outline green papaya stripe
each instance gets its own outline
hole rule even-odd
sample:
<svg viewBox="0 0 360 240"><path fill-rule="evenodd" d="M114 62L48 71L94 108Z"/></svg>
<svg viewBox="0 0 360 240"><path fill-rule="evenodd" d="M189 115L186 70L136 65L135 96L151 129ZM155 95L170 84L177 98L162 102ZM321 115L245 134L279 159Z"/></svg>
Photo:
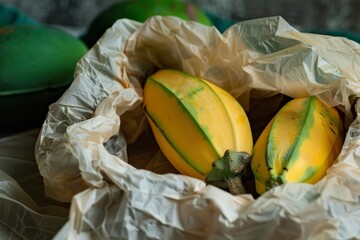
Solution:
<svg viewBox="0 0 360 240"><path fill-rule="evenodd" d="M204 80L200 79L200 78L190 76L195 80L196 80L207 87L214 95L218 100L225 111L226 115L231 127L232 131L232 137L234 141L233 143L235 147L237 144L237 139L235 136L235 132L234 134L235 127L232 121L231 120L228 109L227 108L221 98L215 90L205 82L205 83L203 82L207 80ZM185 76L189 77L189 75L182 73ZM211 140L209 138L209 140L211 144ZM214 149L216 153L216 149L214 147Z"/></svg>
<svg viewBox="0 0 360 240"><path fill-rule="evenodd" d="M303 120L298 122L299 127L296 129L299 129L298 134L295 139L294 143L290 146L288 150L285 154L282 159L281 158L283 167L289 169L292 165L298 158L300 154L299 150L302 142L307 140L307 138L310 134L310 132L314 123L314 116L315 115L311 114L314 107L314 101L315 101L314 97L310 97L305 100L303 104L305 114ZM268 168L272 168L274 160L275 152L277 148L272 140L273 136L273 130L276 131L275 129L281 125L281 122L277 123L275 120L269 133L268 140L268 144L266 150L266 161Z"/></svg>
<svg viewBox="0 0 360 240"><path fill-rule="evenodd" d="M328 126L330 130L334 135L339 134L342 136L343 136L343 128L341 127L340 118L337 118L336 115L331 114L330 110L326 108L323 108L320 112L321 115L327 120L328 124Z"/></svg>
<svg viewBox="0 0 360 240"><path fill-rule="evenodd" d="M162 135L166 140L169 144L183 160L195 170L201 174L204 175L203 171L196 165L192 162L180 151L178 149L165 132L161 129L156 120L145 108L144 110L146 114L151 120L158 129Z"/></svg>
<svg viewBox="0 0 360 240"><path fill-rule="evenodd" d="M201 127L197 121L196 120L196 109L191 108L191 106L184 104L171 89L168 88L157 81L153 79L155 78L150 77L150 79L154 82L158 83L158 85L163 86L166 91L170 94L168 95L174 96L179 104L191 118L194 123L196 123L196 128L200 130L201 134L205 137L206 141L209 142L214 152L218 154L220 158L221 157L223 153L218 153L215 148L211 139L211 135L208 131L207 132L205 127ZM200 89L194 90L191 95L186 96L188 97L194 95L205 88L209 89L216 97L222 106L226 113L226 115L231 125L232 129L233 130L234 130L234 127L230 119L230 117L227 109L221 99L215 91L207 84L201 79L193 76L191 76L185 73L174 70L173 71L178 73L182 75L187 78L191 78L201 84L202 88ZM235 139L234 135L233 135L233 139ZM234 131L231 132L234 134Z"/></svg>
<svg viewBox="0 0 360 240"><path fill-rule="evenodd" d="M261 175L258 171L258 167L254 169L252 169L252 171L255 179L256 179L263 183L267 182L266 181Z"/></svg>
<svg viewBox="0 0 360 240"><path fill-rule="evenodd" d="M305 182L309 179L314 176L314 175L318 170L318 168L309 166L305 171L302 177L299 181L300 182Z"/></svg>
<svg viewBox="0 0 360 240"><path fill-rule="evenodd" d="M203 137L209 144L214 152L217 153L217 152L212 143L208 135L196 120L194 116L190 114L189 110L185 105L177 96L177 95L168 88L162 84L152 77L149 77L148 80L150 80L155 84L157 85L166 92L170 96L174 97L176 100L178 104L190 118ZM188 164L198 172L202 174L204 174L204 173L200 167L195 165L191 161L190 159L177 149L175 145L171 139L160 127L157 121L156 122L153 115L152 117L148 111L147 115L148 114L160 131L163 135L164 137L173 148L185 161ZM199 80L197 79L201 84L206 85L206 87L211 88Z"/></svg>

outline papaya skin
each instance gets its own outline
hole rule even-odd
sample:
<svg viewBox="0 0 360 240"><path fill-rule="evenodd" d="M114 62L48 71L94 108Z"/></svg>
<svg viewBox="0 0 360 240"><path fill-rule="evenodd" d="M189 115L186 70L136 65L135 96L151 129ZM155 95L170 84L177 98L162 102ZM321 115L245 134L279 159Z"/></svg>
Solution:
<svg viewBox="0 0 360 240"><path fill-rule="evenodd" d="M251 167L255 178L256 190L260 195L268 190L288 182L315 184L325 176L328 168L330 168L340 152L344 141L344 134L345 130L341 116L336 108L328 106L315 97L306 97L292 100L282 107L262 132L254 146L252 157Z"/></svg>
<svg viewBox="0 0 360 240"><path fill-rule="evenodd" d="M222 157L225 151L229 149L233 149L237 151L244 151L250 153L252 150L252 136L250 126L246 114L239 103L227 92L211 83L203 79L192 76L179 71L168 69L164 69L155 73L146 80L144 88L144 99L143 105L145 113L156 140L161 150L165 156L180 173L203 180L211 170L213 162Z"/></svg>

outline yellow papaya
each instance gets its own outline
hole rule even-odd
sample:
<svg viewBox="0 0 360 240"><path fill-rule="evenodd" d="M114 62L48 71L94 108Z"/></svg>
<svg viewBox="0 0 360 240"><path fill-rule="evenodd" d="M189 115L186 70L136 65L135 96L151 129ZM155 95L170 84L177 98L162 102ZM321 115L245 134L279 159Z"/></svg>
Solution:
<svg viewBox="0 0 360 240"><path fill-rule="evenodd" d="M245 151L251 153L253 145L251 130L247 115L239 103L226 91L206 80L176 70L166 69L162 69L148 77L145 83L143 95L143 106L149 123L155 138L161 150L165 156L180 173L203 180L211 170L212 163L223 156L226 150Z"/></svg>
<svg viewBox="0 0 360 240"><path fill-rule="evenodd" d="M255 178L256 191L261 194L275 186L288 182L300 182L313 184L317 182L325 176L328 169L337 158L341 150L344 140L344 125L338 110L325 104L316 97L297 98L292 100L282 107L272 119L263 131L255 143L252 154L251 168Z"/></svg>

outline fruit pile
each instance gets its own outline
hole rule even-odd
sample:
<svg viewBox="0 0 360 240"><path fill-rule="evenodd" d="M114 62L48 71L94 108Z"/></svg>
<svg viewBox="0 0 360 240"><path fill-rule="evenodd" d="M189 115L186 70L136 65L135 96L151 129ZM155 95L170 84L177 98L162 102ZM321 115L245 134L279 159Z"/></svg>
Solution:
<svg viewBox="0 0 360 240"><path fill-rule="evenodd" d="M236 99L227 92L206 80L175 70L163 69L148 77L144 87L143 106L146 116L156 140L163 154L180 173L203 180L211 184L229 191L234 194L246 193L245 181L253 179L257 194L261 194L274 187L288 182L314 184L325 176L328 168L333 164L340 152L344 141L344 134L345 130L340 112L334 107L330 107L314 96L292 99L281 108L267 125L253 145L253 136L249 119L246 113Z"/></svg>

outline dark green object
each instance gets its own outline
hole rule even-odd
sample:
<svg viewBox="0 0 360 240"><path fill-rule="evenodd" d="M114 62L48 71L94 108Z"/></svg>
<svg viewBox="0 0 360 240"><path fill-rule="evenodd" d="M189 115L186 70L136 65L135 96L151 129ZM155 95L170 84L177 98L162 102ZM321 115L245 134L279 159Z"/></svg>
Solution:
<svg viewBox="0 0 360 240"><path fill-rule="evenodd" d="M251 170L247 169L250 165L251 158L250 153L227 150L223 157L213 162L211 172L207 176L205 180L206 183L216 186L222 189L227 190L234 195L242 194L247 193L244 184L246 178L251 174Z"/></svg>
<svg viewBox="0 0 360 240"><path fill-rule="evenodd" d="M147 0L130 0L128 1L116 3L99 14L90 25L86 34L81 38L86 42L89 47L96 43L99 38L103 35L105 31L113 25L117 20L126 18L140 22L144 22L148 18L155 15L166 16L175 16L185 20L193 20L208 26L212 25L211 21L204 11L195 6L186 4L183 0L155 0L151 1Z"/></svg>
<svg viewBox="0 0 360 240"><path fill-rule="evenodd" d="M36 128L40 128L44 121L49 110L49 105L57 101L62 95L67 88L68 87L62 87L60 88L52 89L48 89L41 91L29 93L18 94L12 95L0 96L0 108L1 112L0 123L0 138L22 132L27 130Z"/></svg>
<svg viewBox="0 0 360 240"><path fill-rule="evenodd" d="M234 24L236 23L235 21L230 19L224 18L215 14L210 12L206 12L206 14L209 18L215 27L222 33Z"/></svg>
<svg viewBox="0 0 360 240"><path fill-rule="evenodd" d="M78 61L87 51L86 45L78 39L61 30L45 27L12 25L0 27L0 96L33 92L61 87L68 85L72 82L75 68Z"/></svg>
<svg viewBox="0 0 360 240"><path fill-rule="evenodd" d="M86 45L78 39L69 34L57 29L26 25L9 25L0 27L0 107L1 111L0 126L0 136L10 135L19 132L34 128L40 127L44 121L50 104L58 100L73 80L75 68L78 61L88 50Z"/></svg>
<svg viewBox="0 0 360 240"><path fill-rule="evenodd" d="M1 4L0 5L0 26L15 24L22 25L41 25L36 21L28 16L20 10L14 7L8 6Z"/></svg>

